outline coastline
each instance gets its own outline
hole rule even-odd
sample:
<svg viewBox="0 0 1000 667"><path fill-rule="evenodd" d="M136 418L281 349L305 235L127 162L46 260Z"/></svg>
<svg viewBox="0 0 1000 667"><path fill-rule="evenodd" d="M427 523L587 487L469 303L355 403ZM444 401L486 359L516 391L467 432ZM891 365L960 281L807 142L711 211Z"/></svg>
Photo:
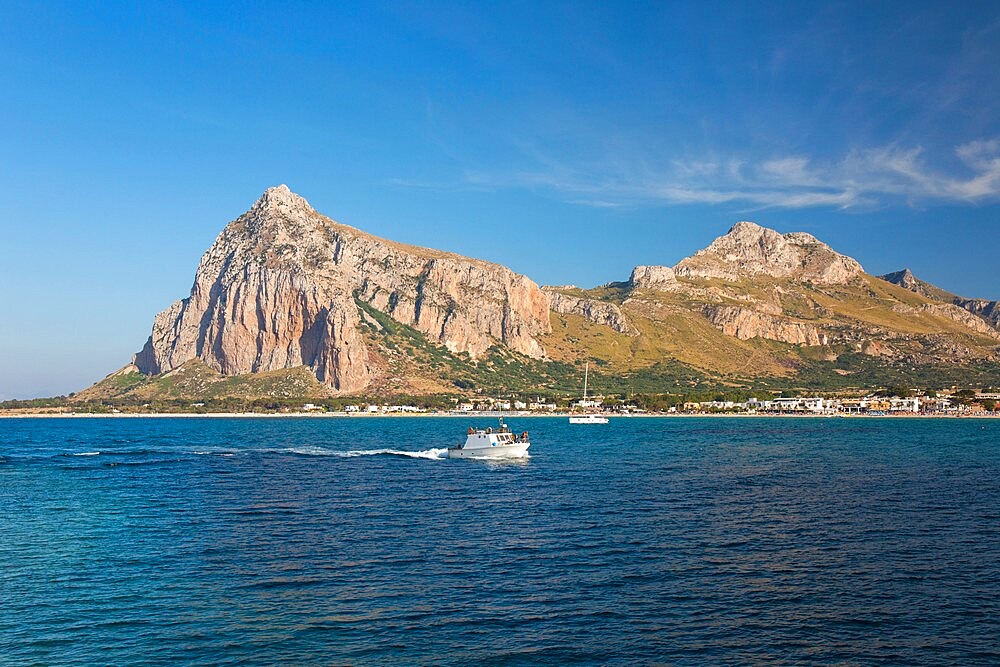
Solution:
<svg viewBox="0 0 1000 667"><path fill-rule="evenodd" d="M478 413L461 414L433 412L429 413L409 413L375 414L335 412L257 413L92 413L60 412L24 412L20 413L0 413L0 419L24 419L28 418L67 419L134 419L138 418L197 419L376 419L441 418L494 419L501 415ZM749 419L770 418L795 419L1000 419L1000 413L986 414L886 414L876 415L839 413L830 415L820 414L767 413L761 414L730 413L675 413L671 414L607 414L608 419L679 419L702 418ZM568 418L570 413L521 413L511 412L501 416L508 418Z"/></svg>

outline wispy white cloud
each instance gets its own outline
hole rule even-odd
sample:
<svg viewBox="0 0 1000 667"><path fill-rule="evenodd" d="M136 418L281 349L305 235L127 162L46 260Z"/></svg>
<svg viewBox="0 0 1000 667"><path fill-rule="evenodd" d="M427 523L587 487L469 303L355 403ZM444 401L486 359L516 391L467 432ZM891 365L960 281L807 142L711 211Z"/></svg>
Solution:
<svg viewBox="0 0 1000 667"><path fill-rule="evenodd" d="M810 173L810 163L808 158L800 156L787 156L763 161L760 166L760 175L765 178L769 177L780 183L813 187L822 185L817 179L815 174Z"/></svg>
<svg viewBox="0 0 1000 667"><path fill-rule="evenodd" d="M464 179L469 186L483 188L525 188L555 191L572 203L586 206L611 207L657 204L738 204L762 208L834 207L844 209L871 207L896 203L959 202L976 203L1000 198L1000 139L982 139L955 146L950 167L934 166L922 147L887 146L853 150L834 160L818 160L802 155L785 155L756 159L741 157L715 157L672 161L660 171L650 169L647 161L636 161L634 167L618 158L612 163L575 166L548 159L537 161L535 169L504 173L468 171Z"/></svg>
<svg viewBox="0 0 1000 667"><path fill-rule="evenodd" d="M620 202L598 199L576 199L574 200L569 200L568 203L595 208L621 208L626 205Z"/></svg>

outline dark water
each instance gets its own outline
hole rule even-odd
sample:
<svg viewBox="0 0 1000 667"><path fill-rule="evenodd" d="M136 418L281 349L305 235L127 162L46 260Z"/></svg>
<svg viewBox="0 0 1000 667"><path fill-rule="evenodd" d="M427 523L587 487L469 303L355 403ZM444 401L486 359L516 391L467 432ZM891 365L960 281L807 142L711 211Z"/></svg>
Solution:
<svg viewBox="0 0 1000 667"><path fill-rule="evenodd" d="M305 665L698 664L1000 664L1000 420L768 419L620 419L607 426L574 426L555 419L510 420L515 431L532 431L532 459L505 465L434 458L434 451L463 438L464 419L167 420L163 419L0 420L0 665L293 664ZM343 452L387 448L423 452L424 458L389 453L347 456Z"/></svg>

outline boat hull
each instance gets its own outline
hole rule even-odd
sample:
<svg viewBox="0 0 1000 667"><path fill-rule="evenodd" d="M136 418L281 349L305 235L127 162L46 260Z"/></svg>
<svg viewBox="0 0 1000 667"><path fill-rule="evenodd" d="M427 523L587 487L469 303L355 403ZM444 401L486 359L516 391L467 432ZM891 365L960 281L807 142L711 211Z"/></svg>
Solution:
<svg viewBox="0 0 1000 667"><path fill-rule="evenodd" d="M600 416L596 417L586 417L569 417L569 424L605 424L609 423L608 418Z"/></svg>
<svg viewBox="0 0 1000 667"><path fill-rule="evenodd" d="M528 449L531 443L521 442L507 444L499 444L494 446L484 447L453 447L448 449L448 458L496 459L509 458L522 458L528 456Z"/></svg>

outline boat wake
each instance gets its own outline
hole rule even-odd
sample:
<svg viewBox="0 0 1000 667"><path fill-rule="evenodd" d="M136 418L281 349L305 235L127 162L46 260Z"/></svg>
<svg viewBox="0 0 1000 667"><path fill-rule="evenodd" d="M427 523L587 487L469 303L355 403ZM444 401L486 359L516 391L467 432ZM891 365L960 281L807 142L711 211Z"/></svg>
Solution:
<svg viewBox="0 0 1000 667"><path fill-rule="evenodd" d="M241 453L239 449L220 447L211 447L191 451L190 453L199 456L205 456L209 455L229 457L235 456L236 454Z"/></svg>
<svg viewBox="0 0 1000 667"><path fill-rule="evenodd" d="M165 455L174 457L203 456L214 456L229 457L268 454L347 458L384 455L409 458L435 460L447 458L447 448L434 448L418 451L399 450L386 448L362 450L340 450L317 446L300 446L277 448L253 448L205 447L191 450L175 449L146 449L98 450L74 452L62 452L39 455L17 455L15 460L58 459L82 457L97 457L119 461L137 457L141 459L154 457L147 461L128 461L129 464L154 463L162 463L161 457ZM1 462L9 462L5 457Z"/></svg>
<svg viewBox="0 0 1000 667"><path fill-rule="evenodd" d="M447 448L433 448L421 451L410 451L390 449L348 450L344 451L327 449L322 447L298 447L296 448L289 448L285 451L305 456L332 456L346 458L383 455L434 460L447 458Z"/></svg>

